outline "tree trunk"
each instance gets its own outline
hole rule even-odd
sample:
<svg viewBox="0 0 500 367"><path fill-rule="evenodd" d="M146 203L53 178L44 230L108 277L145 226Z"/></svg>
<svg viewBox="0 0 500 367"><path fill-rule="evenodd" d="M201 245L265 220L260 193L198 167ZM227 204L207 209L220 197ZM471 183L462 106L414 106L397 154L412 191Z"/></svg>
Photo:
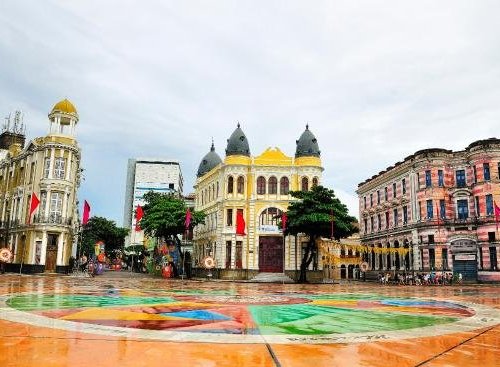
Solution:
<svg viewBox="0 0 500 367"><path fill-rule="evenodd" d="M307 276L306 278L307 269L312 261L315 253L315 237L312 235L309 236L309 241L307 245L306 250L301 261L300 272L298 283L307 283Z"/></svg>

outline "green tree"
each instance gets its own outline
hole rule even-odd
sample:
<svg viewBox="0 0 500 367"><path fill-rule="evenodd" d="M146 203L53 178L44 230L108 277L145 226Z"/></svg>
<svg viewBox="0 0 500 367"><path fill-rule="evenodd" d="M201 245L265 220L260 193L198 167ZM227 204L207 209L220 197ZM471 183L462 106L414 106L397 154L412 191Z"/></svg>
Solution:
<svg viewBox="0 0 500 367"><path fill-rule="evenodd" d="M287 224L285 234L289 234L296 235L300 233L306 234L309 238L304 254L301 261L299 283L303 283L307 281L306 276L306 270L312 261L318 250L316 240L320 237L330 237L332 230L332 214L333 216L333 236L336 240L349 236L357 231L357 221L355 217L349 215L347 207L336 197L333 190L320 186L314 186L311 191L294 191L290 192L291 196L300 200L294 201L289 205L287 215Z"/></svg>
<svg viewBox="0 0 500 367"><path fill-rule="evenodd" d="M125 238L128 234L129 230L125 228L117 227L115 222L102 217L97 217L95 216L90 218L87 224L83 226L82 237L82 241L80 249L80 253L93 254L94 252L94 244L102 240L106 246L105 250L107 255L111 254L118 249L123 249Z"/></svg>
<svg viewBox="0 0 500 367"><path fill-rule="evenodd" d="M146 234L153 237L162 238L169 238L173 239L180 245L177 235L185 233L185 223L187 207L183 199L174 194L162 194L153 192L149 192L144 195L144 199L146 203L143 208L144 214L141 220L140 225ZM205 214L200 211L191 211L192 219L189 227L192 228L198 224L204 224Z"/></svg>

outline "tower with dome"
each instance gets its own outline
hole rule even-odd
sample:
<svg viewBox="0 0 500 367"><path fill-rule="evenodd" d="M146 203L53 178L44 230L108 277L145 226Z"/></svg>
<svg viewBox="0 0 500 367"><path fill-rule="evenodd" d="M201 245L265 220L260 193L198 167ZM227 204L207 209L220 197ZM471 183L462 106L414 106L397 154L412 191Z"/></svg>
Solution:
<svg viewBox="0 0 500 367"><path fill-rule="evenodd" d="M214 258L220 277L230 279L252 279L262 273L286 274L291 275L299 268L302 255L302 243L307 239L284 236L278 224L292 199L289 191L310 190L312 186L320 184L323 169L321 163L320 152L317 140L308 125L297 141L295 155L290 157L276 147L270 147L256 157L251 154L250 144L239 123L227 141L224 159L217 153L214 142L199 164L195 186L195 209L204 211L206 215L205 224L197 226L194 233L194 261L195 271L202 273L202 259L207 256ZM321 269L321 259L317 258L310 267Z"/></svg>
<svg viewBox="0 0 500 367"><path fill-rule="evenodd" d="M9 248L13 255L12 261L8 266L8 270L27 273L52 272L65 272L74 247L78 225L77 202L77 191L80 181L80 166L81 152L76 139L76 128L79 118L76 108L68 99L63 99L54 105L48 115L48 135L34 138L25 145L24 132L16 141L3 139L7 143L0 145L0 246ZM5 131L1 134L8 133L12 136L12 132Z"/></svg>

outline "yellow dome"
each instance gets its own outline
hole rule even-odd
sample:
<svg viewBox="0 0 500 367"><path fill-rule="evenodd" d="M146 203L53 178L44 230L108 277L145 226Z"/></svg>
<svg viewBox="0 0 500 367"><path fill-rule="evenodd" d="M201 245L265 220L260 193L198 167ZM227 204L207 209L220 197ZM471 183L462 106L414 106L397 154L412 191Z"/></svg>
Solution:
<svg viewBox="0 0 500 367"><path fill-rule="evenodd" d="M64 99L55 104L51 112L52 113L58 111L56 112L70 113L77 114L77 111L75 107L68 99Z"/></svg>

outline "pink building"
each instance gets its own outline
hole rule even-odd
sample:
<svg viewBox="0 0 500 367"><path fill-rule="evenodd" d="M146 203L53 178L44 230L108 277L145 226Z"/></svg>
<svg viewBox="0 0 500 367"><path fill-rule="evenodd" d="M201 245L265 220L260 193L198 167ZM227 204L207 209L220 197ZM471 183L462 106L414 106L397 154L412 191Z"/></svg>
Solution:
<svg viewBox="0 0 500 367"><path fill-rule="evenodd" d="M464 150L455 152L443 149L426 149L417 152L358 185L360 220L360 240L369 247L394 248L405 247L411 249L407 255L402 255L395 251L371 251L366 258L373 272L385 270L451 270L462 273L466 280L477 280L479 270L479 279L500 280L500 233L497 229L494 212L494 203L500 206L500 139L493 138L474 142Z"/></svg>

